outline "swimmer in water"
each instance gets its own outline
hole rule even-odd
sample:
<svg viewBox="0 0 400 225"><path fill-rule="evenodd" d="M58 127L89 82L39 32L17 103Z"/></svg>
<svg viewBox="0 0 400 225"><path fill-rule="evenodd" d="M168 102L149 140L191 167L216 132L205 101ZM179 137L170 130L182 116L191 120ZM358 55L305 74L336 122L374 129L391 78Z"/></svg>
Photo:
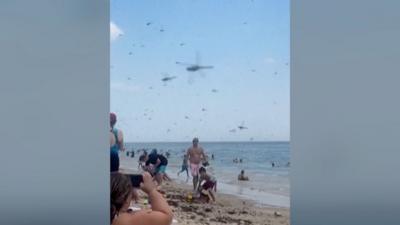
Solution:
<svg viewBox="0 0 400 225"><path fill-rule="evenodd" d="M243 181L247 181L250 179L248 177L244 175L244 170L241 170L241 172L238 176L238 180Z"/></svg>

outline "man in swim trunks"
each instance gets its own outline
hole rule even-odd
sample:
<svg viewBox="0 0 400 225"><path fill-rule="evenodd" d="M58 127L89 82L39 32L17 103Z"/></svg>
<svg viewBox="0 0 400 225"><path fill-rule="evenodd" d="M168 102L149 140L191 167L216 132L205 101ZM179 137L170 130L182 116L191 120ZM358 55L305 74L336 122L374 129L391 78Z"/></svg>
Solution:
<svg viewBox="0 0 400 225"><path fill-rule="evenodd" d="M193 190L196 191L197 189L198 184L199 180L199 171L201 162L206 161L206 156L204 152L203 148L198 145L199 141L199 139L198 138L194 138L192 142L193 142L193 146L191 147L187 150L187 155L191 172L191 174L193 178Z"/></svg>

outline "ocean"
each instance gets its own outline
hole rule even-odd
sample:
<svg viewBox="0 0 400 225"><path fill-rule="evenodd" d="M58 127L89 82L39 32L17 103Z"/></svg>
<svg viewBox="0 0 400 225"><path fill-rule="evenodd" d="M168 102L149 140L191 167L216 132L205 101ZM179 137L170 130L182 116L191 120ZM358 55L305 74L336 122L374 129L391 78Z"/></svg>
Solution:
<svg viewBox="0 0 400 225"><path fill-rule="evenodd" d="M281 207L290 207L290 185L289 181L290 159L290 155L289 142L201 142L199 146L202 146L209 158L210 166L207 167L207 171L214 175L218 182L218 192L234 195L245 199L252 200L261 205ZM155 143L126 143L126 151L135 150L135 157L132 158L124 153L120 153L121 167L131 170L137 171L137 163L139 156L136 152L137 149L146 149L150 150L156 148L160 154L169 151L170 155L168 161L167 174L172 178L178 181L192 185L191 177L187 180L185 171L178 176L177 173L181 168L183 155L191 144L191 142L174 142L164 143L159 142ZM237 177L241 170L245 170L245 175L249 177L251 181L238 181ZM242 163L234 163L235 158L242 159ZM214 160L211 160L211 154L214 154Z"/></svg>

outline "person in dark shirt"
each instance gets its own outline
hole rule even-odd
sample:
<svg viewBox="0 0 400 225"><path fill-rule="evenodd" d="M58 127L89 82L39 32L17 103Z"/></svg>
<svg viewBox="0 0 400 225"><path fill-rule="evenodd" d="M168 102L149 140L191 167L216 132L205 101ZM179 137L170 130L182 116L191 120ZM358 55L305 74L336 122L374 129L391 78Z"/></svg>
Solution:
<svg viewBox="0 0 400 225"><path fill-rule="evenodd" d="M200 177L199 186L199 190L201 195L209 197L208 198L208 202L215 202L216 198L215 197L216 194L215 193L217 190L217 181L215 177L207 173L206 169L203 167L202 166L199 170ZM201 183L204 181L205 181L203 184Z"/></svg>
<svg viewBox="0 0 400 225"><path fill-rule="evenodd" d="M164 156L160 154L157 154L157 152L153 150L151 154L148 155L148 158L146 162L146 166L147 168L151 165L154 170L155 179L160 186L161 184L166 172L166 168L168 164L168 159Z"/></svg>

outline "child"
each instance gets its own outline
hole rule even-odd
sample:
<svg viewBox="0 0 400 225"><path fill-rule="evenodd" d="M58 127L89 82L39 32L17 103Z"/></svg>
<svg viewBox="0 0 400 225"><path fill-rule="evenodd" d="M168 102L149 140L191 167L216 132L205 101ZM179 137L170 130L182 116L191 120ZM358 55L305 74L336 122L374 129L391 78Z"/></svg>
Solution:
<svg viewBox="0 0 400 225"><path fill-rule="evenodd" d="M179 175L179 174L183 172L184 171L186 171L187 175L187 179L189 177L188 168L188 158L186 154L185 154L183 158L182 167L181 166L181 171L178 172L178 177Z"/></svg>
<svg viewBox="0 0 400 225"><path fill-rule="evenodd" d="M200 177L199 186L199 190L201 194L206 196L208 197L208 201L215 202L215 192L218 190L216 189L217 183L216 178L212 176L208 174L207 175L206 169L203 167L202 166L199 170ZM201 184L204 180L205 181L204 184L201 185Z"/></svg>
<svg viewBox="0 0 400 225"><path fill-rule="evenodd" d="M147 154L142 154L139 158L139 160L138 169L142 169L143 171L145 163L147 160Z"/></svg>

